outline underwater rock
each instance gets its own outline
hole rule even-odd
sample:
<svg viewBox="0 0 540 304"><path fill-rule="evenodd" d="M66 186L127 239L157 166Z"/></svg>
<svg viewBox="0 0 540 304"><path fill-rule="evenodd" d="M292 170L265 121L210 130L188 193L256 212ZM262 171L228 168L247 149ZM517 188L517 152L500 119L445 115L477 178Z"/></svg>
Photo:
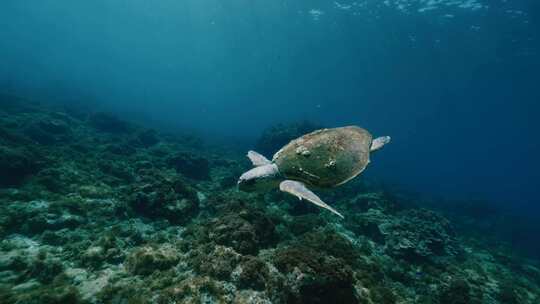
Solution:
<svg viewBox="0 0 540 304"><path fill-rule="evenodd" d="M244 171L245 169L239 162L233 161L227 159L215 158L211 160L212 174L211 179L222 189L226 189L236 187L238 178Z"/></svg>
<svg viewBox="0 0 540 304"><path fill-rule="evenodd" d="M65 121L58 119L49 119L45 120L41 120L38 124L39 128L45 132L52 134L68 134L71 130L70 131L70 127Z"/></svg>
<svg viewBox="0 0 540 304"><path fill-rule="evenodd" d="M237 213L232 213L226 214L213 220L209 224L209 239L218 244L231 247L241 254L256 254L258 250L267 246L275 242L276 238L275 226L272 220L259 211L245 209Z"/></svg>
<svg viewBox="0 0 540 304"><path fill-rule="evenodd" d="M126 122L122 120L111 114L100 112L92 114L88 118L88 124L97 130L102 132L113 133L126 133L132 130L131 129L130 125Z"/></svg>
<svg viewBox="0 0 540 304"><path fill-rule="evenodd" d="M390 288L386 287L383 285L377 285L370 288L370 297L373 303L382 304L394 304L399 303L396 298L395 294L392 292Z"/></svg>
<svg viewBox="0 0 540 304"><path fill-rule="evenodd" d="M108 186L104 184L99 184L97 185L83 185L78 188L78 191L81 196L86 198L99 199L105 199L111 197L113 193L112 189Z"/></svg>
<svg viewBox="0 0 540 304"><path fill-rule="evenodd" d="M262 293L256 291L250 290L240 290L240 291L236 293L234 298L232 302L236 304L270 304L274 303L269 299L265 297Z"/></svg>
<svg viewBox="0 0 540 304"><path fill-rule="evenodd" d="M134 174L131 167L126 162L120 161L107 161L106 157L103 158L105 159L97 164L98 168L106 175L105 177L111 184L111 176L114 179L118 179L124 182L131 182L134 178Z"/></svg>
<svg viewBox="0 0 540 304"><path fill-rule="evenodd" d="M67 230L65 230L52 231L48 230L44 231L41 235L41 241L45 244L53 246L61 246L64 244L69 243L70 240L72 240L71 235L71 231Z"/></svg>
<svg viewBox="0 0 540 304"><path fill-rule="evenodd" d="M451 281L448 287L446 288L440 293L439 298L440 303L457 304L477 304L481 303L481 299L478 299L471 294L471 288L469 284L466 280L457 278ZM507 301L502 303L507 304Z"/></svg>
<svg viewBox="0 0 540 304"><path fill-rule="evenodd" d="M208 180L210 177L210 172L209 161L205 158L191 153L183 152L179 152L172 156L167 159L168 165L172 167L179 173L189 178L200 180Z"/></svg>
<svg viewBox="0 0 540 304"><path fill-rule="evenodd" d="M137 144L145 148L147 148L151 147L155 145L160 142L158 135L158 133L154 130L147 130L139 132L138 132L135 138Z"/></svg>
<svg viewBox="0 0 540 304"><path fill-rule="evenodd" d="M34 118L38 121L34 121L28 124L24 130L24 134L34 142L43 145L51 145L71 142L73 139L73 133L70 125L65 121L70 118L60 115L56 115L60 118L54 118L50 115Z"/></svg>
<svg viewBox="0 0 540 304"><path fill-rule="evenodd" d="M106 262L110 264L118 264L124 261L127 248L131 248L126 244L136 244L138 243L136 238L126 238L128 237L121 238L111 231L101 237L95 242L94 242L82 252L80 259L81 264L92 269L98 269Z"/></svg>
<svg viewBox="0 0 540 304"><path fill-rule="evenodd" d="M81 186L90 185L94 184L99 185L104 178L100 180L97 180L96 175L100 173L97 166L90 172L85 168L79 164L73 162L60 160L56 161L49 161L43 169L39 171L35 178L31 180L33 189L44 188L49 191L60 194L69 194L74 192L78 192Z"/></svg>
<svg viewBox="0 0 540 304"><path fill-rule="evenodd" d="M217 181L222 189L226 189L229 188L234 187L237 185L237 181L239 174L232 174L224 176L223 176Z"/></svg>
<svg viewBox="0 0 540 304"><path fill-rule="evenodd" d="M136 149L127 144L123 143L119 143L121 144L114 144L106 145L104 150L113 154L124 156L128 156L132 155L136 153Z"/></svg>
<svg viewBox="0 0 540 304"><path fill-rule="evenodd" d="M359 194L355 194L359 191L355 188L351 189L355 195L352 199L346 201L346 207L355 213L363 213L368 212L371 210L377 210L387 215L391 215L396 213L400 208L396 202L394 197L386 192L370 192Z"/></svg>
<svg viewBox="0 0 540 304"><path fill-rule="evenodd" d="M385 247L387 252L392 255L412 262L433 261L433 258L444 256L450 257L455 256L462 252L456 240L454 233L449 221L435 212L424 209L411 209L401 214L399 218L382 224L379 227L382 233L385 237L386 243Z"/></svg>
<svg viewBox="0 0 540 304"><path fill-rule="evenodd" d="M41 218L37 219L40 223L35 226L39 226L42 224L45 229L52 230L58 230L67 228L71 229L81 225L86 221L80 216L74 215L67 213L57 214L59 213L49 213L44 216L44 221L45 222L41 223ZM34 218L29 219L29 221L32 222Z"/></svg>
<svg viewBox="0 0 540 304"><path fill-rule="evenodd" d="M4 304L1 290L3 286L12 286L11 291L19 290L24 293L28 288L32 289L41 286L42 282L49 282L62 272L62 267L57 260L40 261L45 258L38 258L40 251L38 244L22 237L18 236L2 241L0 245L1 252L0 257L0 302Z"/></svg>
<svg viewBox="0 0 540 304"><path fill-rule="evenodd" d="M131 187L131 193L127 203L139 214L148 217L163 217L176 224L186 224L199 211L199 200L196 191L183 180L177 176L173 176L168 178L160 174L152 174L143 178L140 182Z"/></svg>
<svg viewBox="0 0 540 304"><path fill-rule="evenodd" d="M31 142L26 138L20 134L12 130L8 127L0 125L0 146L4 145L9 146L21 146L27 144L31 144ZM4 121L0 121L0 122L5 123Z"/></svg>
<svg viewBox="0 0 540 304"><path fill-rule="evenodd" d="M217 217L217 215L224 215L230 213L248 212L254 207L250 204L249 197L244 193L233 190L230 191L220 191L212 193L206 199L205 206L205 210Z"/></svg>
<svg viewBox="0 0 540 304"><path fill-rule="evenodd" d="M287 224L290 232L297 236L301 235L323 226L326 224L323 217L316 215L311 214L307 215L296 216L293 221Z"/></svg>
<svg viewBox="0 0 540 304"><path fill-rule="evenodd" d="M500 302L500 303L509 304L516 304L521 303L519 299L518 293L516 292L515 288L511 282L504 282L499 286L500 290L498 295L497 297Z"/></svg>
<svg viewBox="0 0 540 304"><path fill-rule="evenodd" d="M237 251L244 254L252 254L258 252L258 246L261 240L257 235L254 227L246 220L236 215L232 214L231 215L225 216L213 222L211 227L211 231L209 237L218 244L228 246L233 248Z"/></svg>
<svg viewBox="0 0 540 304"><path fill-rule="evenodd" d="M27 218L24 224L22 225L21 230L28 234L32 235L41 233L47 230L60 230L66 228L74 228L84 223L84 219L80 217L69 214L61 214L49 213L47 214L38 214L34 216Z"/></svg>
<svg viewBox="0 0 540 304"><path fill-rule="evenodd" d="M354 282L353 273L351 269L343 260L329 256L306 247L297 246L278 249L275 254L274 259L274 263L278 270L287 275L288 303L358 303L354 286Z"/></svg>
<svg viewBox="0 0 540 304"><path fill-rule="evenodd" d="M134 167L137 172L149 171L154 168L154 164L150 161L146 160L139 160L135 162Z"/></svg>
<svg viewBox="0 0 540 304"><path fill-rule="evenodd" d="M106 254L105 249L101 246L91 246L85 251L84 251L81 257L81 261L85 266L92 267L99 267L106 259Z"/></svg>
<svg viewBox="0 0 540 304"><path fill-rule="evenodd" d="M212 276L218 279L227 280L236 266L241 261L242 256L230 248L222 246L216 246L212 245L203 246L194 252L194 256L190 258L190 263L198 273Z"/></svg>
<svg viewBox="0 0 540 304"><path fill-rule="evenodd" d="M38 171L39 167L38 162L32 154L24 148L12 148L0 145L0 187L19 185L24 179Z"/></svg>
<svg viewBox="0 0 540 304"><path fill-rule="evenodd" d="M247 256L238 266L232 274L233 279L237 284L240 288L247 288L257 290L265 290L270 274L268 267L264 261L258 258L250 256Z"/></svg>
<svg viewBox="0 0 540 304"><path fill-rule="evenodd" d="M269 128L264 131L257 141L255 148L256 151L270 158L275 153L282 147L294 139L318 129L322 129L323 127L319 125L306 121L303 122L287 124L278 124Z"/></svg>
<svg viewBox="0 0 540 304"><path fill-rule="evenodd" d="M158 297L156 302L160 304L171 303L200 304L198 303L232 303L232 292L231 288L222 282L213 280L209 277L204 276L204 277L197 276L188 278L173 286L168 288Z"/></svg>
<svg viewBox="0 0 540 304"><path fill-rule="evenodd" d="M369 209L366 213L360 214L354 214L350 216L346 219L346 227L358 235L363 235L380 244L385 244L385 236L379 227L380 224L391 220L377 209Z"/></svg>
<svg viewBox="0 0 540 304"><path fill-rule="evenodd" d="M43 145L53 145L58 143L59 139L53 134L48 133L42 130L38 125L34 124L33 124L29 126L24 130L24 135L31 139L33 143L37 143Z"/></svg>
<svg viewBox="0 0 540 304"><path fill-rule="evenodd" d="M360 252L351 241L351 240L338 233L332 229L318 229L318 230L307 233L300 238L299 243L316 251L328 255L344 260L350 265L354 265L356 261L360 256Z"/></svg>
<svg viewBox="0 0 540 304"><path fill-rule="evenodd" d="M67 171L60 168L46 168L38 172L36 177L36 181L39 185L43 186L48 190L52 192L60 193L64 193L69 191L69 187L66 186L72 183L72 177Z"/></svg>
<svg viewBox="0 0 540 304"><path fill-rule="evenodd" d="M179 261L179 256L177 251L171 246L166 245L156 248L150 246L146 246L135 249L126 259L126 269L131 273L138 275L148 275L158 270L166 270L176 265Z"/></svg>
<svg viewBox="0 0 540 304"><path fill-rule="evenodd" d="M26 283L13 287L8 293L4 295L0 292L0 298L6 301L1 304L18 304L22 303L27 304L73 304L84 303L88 304L88 302L82 300L77 289L73 286L58 284L47 285L43 286L36 284L31 285Z"/></svg>
<svg viewBox="0 0 540 304"><path fill-rule="evenodd" d="M30 279L30 278L38 280L41 283L46 284L50 283L59 275L63 273L64 267L60 260L51 258L48 257L46 252L40 251L33 262L29 266L23 275L26 279Z"/></svg>

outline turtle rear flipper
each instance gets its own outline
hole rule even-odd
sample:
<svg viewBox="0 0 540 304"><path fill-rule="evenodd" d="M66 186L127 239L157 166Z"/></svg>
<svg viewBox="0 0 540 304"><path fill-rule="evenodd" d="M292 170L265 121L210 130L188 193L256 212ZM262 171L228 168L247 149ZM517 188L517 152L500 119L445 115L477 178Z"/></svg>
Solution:
<svg viewBox="0 0 540 304"><path fill-rule="evenodd" d="M271 163L272 162L262 155L254 151L250 150L249 152L248 150L247 157L249 158L253 165L254 166L258 167L259 166L267 165Z"/></svg>
<svg viewBox="0 0 540 304"><path fill-rule="evenodd" d="M297 181L290 180L286 180L280 183L280 191L286 192L295 196L299 198L300 200L305 199L314 204L318 206L326 209L343 218L345 218L340 213L322 201L317 195L312 192L302 183Z"/></svg>

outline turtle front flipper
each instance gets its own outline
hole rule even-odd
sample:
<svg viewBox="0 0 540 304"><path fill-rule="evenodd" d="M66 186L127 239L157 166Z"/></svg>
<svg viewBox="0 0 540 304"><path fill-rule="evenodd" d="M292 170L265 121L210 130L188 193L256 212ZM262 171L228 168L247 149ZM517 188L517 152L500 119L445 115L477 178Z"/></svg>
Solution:
<svg viewBox="0 0 540 304"><path fill-rule="evenodd" d="M379 137L373 140L371 145L370 150L372 152L376 151L380 149L391 141L391 137L389 136L381 136L383 137Z"/></svg>
<svg viewBox="0 0 540 304"><path fill-rule="evenodd" d="M286 192L295 196L299 198L300 200L305 199L318 206L326 209L343 218L345 218L340 213L322 201L317 195L312 192L302 183L297 181L290 180L286 180L280 183L280 191Z"/></svg>
<svg viewBox="0 0 540 304"><path fill-rule="evenodd" d="M248 150L247 156L250 160L252 162L253 166L260 166L267 165L271 163L272 162L262 155L254 151L250 150L249 152Z"/></svg>
<svg viewBox="0 0 540 304"><path fill-rule="evenodd" d="M278 168L276 164L271 163L269 164L255 167L248 171L243 173L240 177L238 181L238 189L242 191L248 192L260 190L266 190L275 189L277 186L283 179L280 177Z"/></svg>

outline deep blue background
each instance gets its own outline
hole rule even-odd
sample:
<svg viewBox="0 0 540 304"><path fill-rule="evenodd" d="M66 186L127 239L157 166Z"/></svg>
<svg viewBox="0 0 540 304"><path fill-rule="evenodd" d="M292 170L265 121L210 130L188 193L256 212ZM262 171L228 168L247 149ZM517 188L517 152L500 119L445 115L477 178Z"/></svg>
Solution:
<svg viewBox="0 0 540 304"><path fill-rule="evenodd" d="M84 103L94 110L111 110L159 127L192 130L218 141L242 141L248 147L264 127L279 122L307 119L331 126L358 124L378 135L392 135L393 144L376 156L367 174L404 185L413 190L450 198L484 198L527 215L539 215L540 145L540 106L539 1L479 1L490 8L474 10L452 6L420 13L413 0L410 11L406 13L377 1L368 1L364 8L338 9L333 1L278 1L218 0L157 1L127 0L105 1L27 1L5 0L0 6L0 87L2 91L36 99ZM313 8L324 12L317 20L309 12Z"/></svg>

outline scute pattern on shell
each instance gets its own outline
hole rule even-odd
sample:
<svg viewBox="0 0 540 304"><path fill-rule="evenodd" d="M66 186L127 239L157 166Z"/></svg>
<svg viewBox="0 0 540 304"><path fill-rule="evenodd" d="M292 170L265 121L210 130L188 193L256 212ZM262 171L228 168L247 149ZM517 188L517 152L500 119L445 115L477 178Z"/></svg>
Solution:
<svg viewBox="0 0 540 304"><path fill-rule="evenodd" d="M354 126L318 130L293 140L274 155L273 160L279 168L281 174L286 178L301 181L310 185L325 187L337 186L353 178L363 171L369 162L369 156L372 136L367 130Z"/></svg>

